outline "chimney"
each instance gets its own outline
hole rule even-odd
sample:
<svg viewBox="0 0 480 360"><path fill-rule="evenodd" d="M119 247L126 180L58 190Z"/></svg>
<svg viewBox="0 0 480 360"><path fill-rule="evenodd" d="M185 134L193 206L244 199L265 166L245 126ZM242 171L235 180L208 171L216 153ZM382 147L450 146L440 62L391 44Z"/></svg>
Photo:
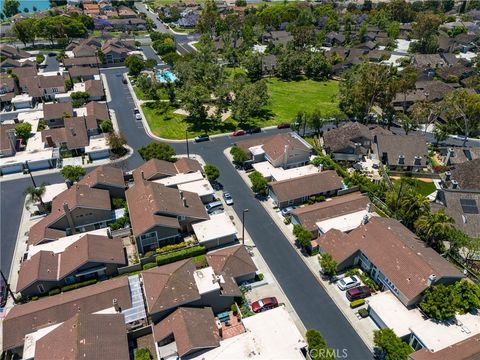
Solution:
<svg viewBox="0 0 480 360"><path fill-rule="evenodd" d="M220 338L223 338L222 324L221 323L217 318L216 323L217 327Z"/></svg>
<svg viewBox="0 0 480 360"><path fill-rule="evenodd" d="M361 145L360 143L355 143L355 154L359 154L359 152Z"/></svg>
<svg viewBox="0 0 480 360"><path fill-rule="evenodd" d="M184 199L184 195L182 190L179 191L180 197L182 199Z"/></svg>
<svg viewBox="0 0 480 360"><path fill-rule="evenodd" d="M284 167L286 167L288 162L288 147L290 146L286 145L284 147Z"/></svg>
<svg viewBox="0 0 480 360"><path fill-rule="evenodd" d="M142 181L143 180L145 180L144 172L142 169L141 174Z"/></svg>
<svg viewBox="0 0 480 360"><path fill-rule="evenodd" d="M323 163L322 165L321 163L318 168L319 168L319 172L322 172L324 167Z"/></svg>
<svg viewBox="0 0 480 360"><path fill-rule="evenodd" d="M415 156L414 159L414 164L415 166L419 166L421 165L421 161L422 157L420 156Z"/></svg>
<svg viewBox="0 0 480 360"><path fill-rule="evenodd" d="M403 155L399 155L398 162L398 164L403 165L404 165L405 161L405 156Z"/></svg>
<svg viewBox="0 0 480 360"><path fill-rule="evenodd" d="M65 202L63 203L63 207L66 217L67 217L67 221L72 231L72 234L75 234L76 232L74 221L67 203Z"/></svg>
<svg viewBox="0 0 480 360"><path fill-rule="evenodd" d="M458 182L455 180L451 180L452 185L452 189L458 189Z"/></svg>
<svg viewBox="0 0 480 360"><path fill-rule="evenodd" d="M71 127L70 130L70 131L72 135L72 136L76 136L76 133L75 128Z"/></svg>
<svg viewBox="0 0 480 360"><path fill-rule="evenodd" d="M448 181L449 181L451 177L451 173L450 171L446 171L445 174L445 180Z"/></svg>
<svg viewBox="0 0 480 360"><path fill-rule="evenodd" d="M449 157L453 157L454 155L454 151L453 147L449 147L448 150L448 155Z"/></svg>
<svg viewBox="0 0 480 360"><path fill-rule="evenodd" d="M51 135L47 135L45 138L46 144L47 142L47 147L55 147L55 144L53 140Z"/></svg>
<svg viewBox="0 0 480 360"><path fill-rule="evenodd" d="M431 274L428 278L427 282L427 286L431 286L432 285L436 282L436 276L435 274Z"/></svg>
<svg viewBox="0 0 480 360"><path fill-rule="evenodd" d="M367 213L370 213L372 208L372 203L369 202L367 205L366 209Z"/></svg>
<svg viewBox="0 0 480 360"><path fill-rule="evenodd" d="M120 313L121 311L121 309L118 303L118 299L116 298L114 298L113 301L113 305L115 309L116 312Z"/></svg>
<svg viewBox="0 0 480 360"><path fill-rule="evenodd" d="M183 205L186 209L188 207L187 202L188 201L184 198L182 198L183 202Z"/></svg>
<svg viewBox="0 0 480 360"><path fill-rule="evenodd" d="M72 182L71 181L67 179L66 181L65 179L66 186L67 184L67 189L70 189L72 185Z"/></svg>
<svg viewBox="0 0 480 360"><path fill-rule="evenodd" d="M11 149L12 151L12 155L15 155L16 153L16 138L15 131L16 130L12 129L8 131L7 130L7 135L9 140Z"/></svg>

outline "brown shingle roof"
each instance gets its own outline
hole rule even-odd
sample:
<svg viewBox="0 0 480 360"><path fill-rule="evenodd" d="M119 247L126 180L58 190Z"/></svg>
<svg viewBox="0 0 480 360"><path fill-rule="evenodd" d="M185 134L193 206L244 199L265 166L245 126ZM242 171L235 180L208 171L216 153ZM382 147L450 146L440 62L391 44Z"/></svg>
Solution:
<svg viewBox="0 0 480 360"><path fill-rule="evenodd" d="M67 70L72 78L91 76L97 75L99 74L99 70L98 69L94 67L77 66L73 66Z"/></svg>
<svg viewBox="0 0 480 360"><path fill-rule="evenodd" d="M460 201L464 199L475 202L478 208L480 209L480 193L444 190L442 193L445 206L445 210L446 214L453 218L455 222L455 226L460 229L468 235L476 238L480 233L480 215L472 213L464 213L463 207Z"/></svg>
<svg viewBox="0 0 480 360"><path fill-rule="evenodd" d="M105 96L104 92L102 82L101 80L88 80L86 81L85 82L85 92L86 92L92 97Z"/></svg>
<svg viewBox="0 0 480 360"><path fill-rule="evenodd" d="M82 312L76 315L37 341L35 345L35 359L40 360L62 359L67 360L93 359L112 360L129 360L129 354L127 332L123 314L86 314Z"/></svg>
<svg viewBox="0 0 480 360"><path fill-rule="evenodd" d="M462 341L436 352L430 352L428 349L424 348L410 354L410 359L413 360L480 360L480 335L478 334Z"/></svg>
<svg viewBox="0 0 480 360"><path fill-rule="evenodd" d="M9 151L11 148L11 144L9 139L8 132L12 131L14 132L16 125L17 124L0 124L0 147L2 151Z"/></svg>
<svg viewBox="0 0 480 360"><path fill-rule="evenodd" d="M89 140L85 123L85 119L82 117L77 117L73 118L64 118L64 127L62 128L47 129L42 131L42 142L47 143L47 137L51 137L54 143L58 146L65 142L67 149L72 150L82 148L89 145Z"/></svg>
<svg viewBox="0 0 480 360"><path fill-rule="evenodd" d="M125 188L125 183L122 169L109 165L101 165L96 168L81 179L78 184L88 185L90 187L94 187L98 185L103 185L112 186L120 188Z"/></svg>
<svg viewBox="0 0 480 360"><path fill-rule="evenodd" d="M365 210L370 201L367 197L358 192L336 197L331 200L295 209L290 213L298 219L301 225L309 231L313 231L317 229L316 223L323 220Z"/></svg>
<svg viewBox="0 0 480 360"><path fill-rule="evenodd" d="M68 66L72 66L76 65L80 66L85 65L95 65L95 67L98 63L98 60L96 56L92 56L90 57L70 58L65 58L63 61L64 65L68 67Z"/></svg>
<svg viewBox="0 0 480 360"><path fill-rule="evenodd" d="M225 274L234 278L249 274L257 271L257 268L251 258L251 257L243 245L238 245L210 252L207 256L208 263L213 269L216 274Z"/></svg>
<svg viewBox="0 0 480 360"><path fill-rule="evenodd" d="M272 137L263 143L263 149L268 157L274 161L283 156L285 152L285 149L287 146L289 151L294 150L298 150L307 152L310 152L310 148L308 147L297 138L289 134L277 134Z"/></svg>
<svg viewBox="0 0 480 360"><path fill-rule="evenodd" d="M141 181L141 173L143 170L143 173L145 180L150 180L168 176L172 176L181 173L189 173L203 170L199 162L195 160L186 158L180 158L175 163L163 160L152 159L143 164L136 169L135 169L133 173L135 180Z"/></svg>
<svg viewBox="0 0 480 360"><path fill-rule="evenodd" d="M213 313L211 308L189 308L181 307L176 310L166 318L154 326L153 330L155 342L160 342L169 336L173 335L176 343L177 351L179 356L183 357L196 351L218 347L220 344L220 337Z"/></svg>
<svg viewBox="0 0 480 360"><path fill-rule="evenodd" d="M113 300L117 299L119 305L123 310L132 307L130 292L128 282L128 277L124 276L101 282L97 284L74 290L54 296L47 297L21 305L14 306L7 314L3 322L3 344L4 350L15 348L23 345L25 335L35 331L46 326L61 323L71 318L81 311L87 313L92 313L112 307Z"/></svg>
<svg viewBox="0 0 480 360"><path fill-rule="evenodd" d="M40 251L29 259L22 263L16 288L18 293L36 281L58 281L64 278L82 266L89 262L102 264L106 263L119 264L126 264L123 249L123 244L119 238L109 239L109 237L87 234L69 246L61 253L55 253L48 251Z"/></svg>
<svg viewBox="0 0 480 360"><path fill-rule="evenodd" d="M60 75L57 75L53 76L39 76L39 83L40 87L44 89L53 88L58 88L65 87L65 79Z"/></svg>
<svg viewBox="0 0 480 360"><path fill-rule="evenodd" d="M98 121L109 120L109 116L108 109L106 104L92 101L87 103L86 107L87 111L86 122L88 129L98 129Z"/></svg>
<svg viewBox="0 0 480 360"><path fill-rule="evenodd" d="M428 277L434 273L438 279L445 277L462 277L463 275L451 264L423 242L413 233L396 220L379 217L372 217L366 225L362 225L345 235L337 230L331 230L317 239L319 246L326 252L332 255L336 261L340 264L358 251L364 253L370 260L396 287L407 299L412 300L424 291L428 286Z"/></svg>
<svg viewBox="0 0 480 360"><path fill-rule="evenodd" d="M56 119L63 118L64 114L68 114L71 118L73 115L73 110L72 103L70 102L60 102L58 103L47 103L43 105L44 119L47 121L51 119Z"/></svg>
<svg viewBox="0 0 480 360"><path fill-rule="evenodd" d="M398 164L399 156L404 155L404 162L405 166L413 166L415 162L415 156L421 156L420 165L425 167L428 156L427 143L424 136L408 135L377 135L378 155L381 161L384 153L387 154L389 166Z"/></svg>
<svg viewBox="0 0 480 360"><path fill-rule="evenodd" d="M331 170L321 172L307 175L291 179L273 182L270 182L269 185L279 202L283 202L308 196L337 190L342 188L342 178L337 175L335 171Z"/></svg>
<svg viewBox="0 0 480 360"><path fill-rule="evenodd" d="M470 161L456 165L455 169L451 170L452 176L451 174L452 179L457 181L460 188L465 190L469 190L480 191L480 159L476 159L471 161Z"/></svg>
<svg viewBox="0 0 480 360"><path fill-rule="evenodd" d="M373 141L373 136L372 136L368 127L364 125L357 122L350 122L340 127L326 132L325 132L323 136L324 145L327 150L333 152L345 149L348 147L352 147L355 148L355 140L361 138L365 138Z"/></svg>
<svg viewBox="0 0 480 360"><path fill-rule="evenodd" d="M200 299L200 295L194 279L194 273L196 269L195 265L191 259L187 259L147 270L142 272L142 276L147 303L148 313L152 314L180 306Z"/></svg>
<svg viewBox="0 0 480 360"><path fill-rule="evenodd" d="M179 190L166 187L161 184L141 181L137 181L134 186L129 188L126 192L126 196L134 235L137 236L157 225L173 226L178 227L177 222L164 223L166 217L177 219L178 216L185 216L189 218L200 219L210 219L197 193L184 191L182 192L186 202L185 206Z"/></svg>

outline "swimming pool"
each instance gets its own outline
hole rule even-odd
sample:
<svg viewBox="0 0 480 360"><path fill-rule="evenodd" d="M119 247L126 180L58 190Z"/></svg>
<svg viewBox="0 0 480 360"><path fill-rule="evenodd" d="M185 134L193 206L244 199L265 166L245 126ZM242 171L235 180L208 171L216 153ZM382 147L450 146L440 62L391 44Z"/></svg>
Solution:
<svg viewBox="0 0 480 360"><path fill-rule="evenodd" d="M172 72L167 70L160 70L156 72L156 76L157 80L163 83L171 82L175 82L177 79L176 75Z"/></svg>

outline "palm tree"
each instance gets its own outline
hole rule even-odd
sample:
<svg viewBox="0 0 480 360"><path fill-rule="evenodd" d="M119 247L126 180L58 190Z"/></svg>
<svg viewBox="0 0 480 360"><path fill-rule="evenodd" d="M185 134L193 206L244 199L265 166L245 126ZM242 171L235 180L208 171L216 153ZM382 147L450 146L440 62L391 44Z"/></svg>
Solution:
<svg viewBox="0 0 480 360"><path fill-rule="evenodd" d="M38 187L30 186L26 189L25 188L24 194L28 196L27 203L28 204L33 204L40 203L43 212L46 208L43 202L42 197L44 194L46 189L45 188L48 183L44 182Z"/></svg>
<svg viewBox="0 0 480 360"><path fill-rule="evenodd" d="M447 239L453 228L454 221L451 217L447 215L442 208L434 213L430 213L430 212L420 216L415 223L415 228L419 234L422 239L429 245L433 247L442 248L441 242L446 239Z"/></svg>
<svg viewBox="0 0 480 360"><path fill-rule="evenodd" d="M412 228L416 220L429 212L430 206L429 200L424 195L417 193L411 192L406 194L401 201L401 209L402 217L404 221L404 225L410 228Z"/></svg>

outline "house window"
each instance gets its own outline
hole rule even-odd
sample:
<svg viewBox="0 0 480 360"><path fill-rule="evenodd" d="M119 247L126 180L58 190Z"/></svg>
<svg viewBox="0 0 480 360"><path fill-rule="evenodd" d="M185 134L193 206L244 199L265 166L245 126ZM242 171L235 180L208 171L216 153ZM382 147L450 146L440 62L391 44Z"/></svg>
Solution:
<svg viewBox="0 0 480 360"><path fill-rule="evenodd" d="M58 89L56 88L52 88L52 92L54 93L58 93Z"/></svg>
<svg viewBox="0 0 480 360"><path fill-rule="evenodd" d="M40 293L44 293L45 291L44 285L42 284L38 284L37 286L38 290Z"/></svg>
<svg viewBox="0 0 480 360"><path fill-rule="evenodd" d="M294 204L294 200L288 200L288 205L293 205Z"/></svg>

